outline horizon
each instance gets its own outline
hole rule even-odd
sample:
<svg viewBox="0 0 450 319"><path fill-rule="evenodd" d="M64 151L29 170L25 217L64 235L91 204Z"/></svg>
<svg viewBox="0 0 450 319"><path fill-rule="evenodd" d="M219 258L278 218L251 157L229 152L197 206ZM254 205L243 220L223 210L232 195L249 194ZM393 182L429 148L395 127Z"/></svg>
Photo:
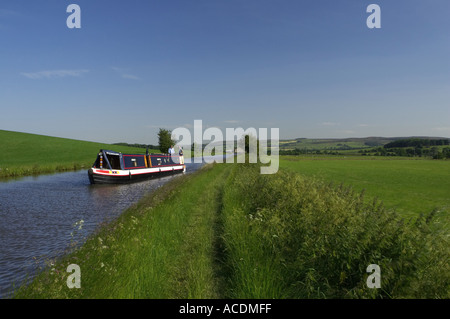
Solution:
<svg viewBox="0 0 450 319"><path fill-rule="evenodd" d="M302 139L315 140L338 140L361 139L369 139L373 138L384 139L410 139L414 138L425 139L450 139L450 137L438 136L368 136L364 137L355 137L333 138L334 137L328 138L315 138L299 137L288 139L281 139L278 141L289 141ZM95 143L104 144L110 144L112 145L122 143L131 144L129 145L136 144L158 146L158 143L155 144L151 143L141 143L130 141L116 141L111 143L107 143L102 141L86 140L82 140L66 137L48 135L42 134L38 134L27 132L16 131L12 131L0 129L0 131L7 131L15 133L26 134L40 135L46 137L56 138L77 140L83 142ZM221 142L216 142L206 142L203 144L215 144ZM185 146L189 146L192 144L179 144ZM269 138L268 141L272 141ZM225 142L229 140L224 140Z"/></svg>
<svg viewBox="0 0 450 319"><path fill-rule="evenodd" d="M381 137L435 137L450 138L450 22L446 13L450 11L450 1L436 0L432 6L420 0L333 1L325 0L312 2L263 0L201 0L191 1L171 0L162 2L87 0L70 1L80 6L81 28L68 28L67 20L71 14L66 11L69 4L55 0L22 2L4 0L0 5L0 38L4 44L0 53L3 62L0 77L0 129L35 134L103 143L157 144L157 129L191 128L195 119L202 119L205 127L279 128L280 140L309 139L339 139ZM368 6L374 2L380 6L381 28L368 29Z"/></svg>

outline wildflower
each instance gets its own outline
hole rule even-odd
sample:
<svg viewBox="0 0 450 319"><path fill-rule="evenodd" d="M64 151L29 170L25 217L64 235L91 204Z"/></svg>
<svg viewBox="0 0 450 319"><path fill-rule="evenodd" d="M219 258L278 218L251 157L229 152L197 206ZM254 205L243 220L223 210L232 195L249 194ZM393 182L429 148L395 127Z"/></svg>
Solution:
<svg viewBox="0 0 450 319"><path fill-rule="evenodd" d="M81 219L81 220L77 222L73 225L74 227L78 226L78 229L81 230L84 223L84 220Z"/></svg>
<svg viewBox="0 0 450 319"><path fill-rule="evenodd" d="M132 223L136 225L137 223L138 225L138 221L136 217L132 216L131 217Z"/></svg>

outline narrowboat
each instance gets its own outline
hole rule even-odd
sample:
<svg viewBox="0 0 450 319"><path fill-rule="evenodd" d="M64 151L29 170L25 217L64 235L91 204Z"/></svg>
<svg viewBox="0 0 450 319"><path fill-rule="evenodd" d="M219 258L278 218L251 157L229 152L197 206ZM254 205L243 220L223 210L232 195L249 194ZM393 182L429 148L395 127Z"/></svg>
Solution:
<svg viewBox="0 0 450 319"><path fill-rule="evenodd" d="M88 171L89 180L91 184L108 184L127 183L164 175L185 172L186 168L183 156L163 154L148 154L148 149L146 154L123 154L119 152L101 149L98 154L97 158L92 167Z"/></svg>

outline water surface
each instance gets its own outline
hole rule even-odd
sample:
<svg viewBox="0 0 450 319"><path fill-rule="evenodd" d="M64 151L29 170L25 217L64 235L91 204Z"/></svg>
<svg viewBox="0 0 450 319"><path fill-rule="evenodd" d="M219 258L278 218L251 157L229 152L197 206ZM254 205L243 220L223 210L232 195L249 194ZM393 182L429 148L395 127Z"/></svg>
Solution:
<svg viewBox="0 0 450 319"><path fill-rule="evenodd" d="M18 285L25 279L27 275L31 275L51 259L64 253L73 242L79 242L98 228L100 224L110 221L117 217L127 208L138 201L144 195L154 190L173 178L178 178L181 174L152 179L132 184L118 185L90 185L86 169L81 171L34 177L26 177L19 180L0 182L0 298L7 298L14 284ZM193 164L186 164L188 173L197 170L202 164ZM81 229L79 222L83 221Z"/></svg>

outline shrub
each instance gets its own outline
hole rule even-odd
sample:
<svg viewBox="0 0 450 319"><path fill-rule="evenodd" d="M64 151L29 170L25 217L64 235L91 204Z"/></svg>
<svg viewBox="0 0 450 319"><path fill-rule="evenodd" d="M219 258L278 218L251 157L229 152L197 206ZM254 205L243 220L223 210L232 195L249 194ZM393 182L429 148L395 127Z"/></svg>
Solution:
<svg viewBox="0 0 450 319"><path fill-rule="evenodd" d="M432 214L411 222L404 221L393 212L388 210L377 200L369 201L349 188L327 184L319 180L304 177L294 173L281 171L276 175L260 175L257 169L248 165L238 165L225 188L224 201L225 230L224 239L230 260L231 272L235 274L232 297L249 297L249 290L238 287L259 287L259 292L251 297L317 298L449 298L449 267L448 232L433 224ZM369 289L366 284L367 274L366 269L369 264L378 264L381 269L381 289ZM260 278L260 282L255 285L255 278ZM257 274L265 270L264 276ZM262 292L260 287L267 287Z"/></svg>

